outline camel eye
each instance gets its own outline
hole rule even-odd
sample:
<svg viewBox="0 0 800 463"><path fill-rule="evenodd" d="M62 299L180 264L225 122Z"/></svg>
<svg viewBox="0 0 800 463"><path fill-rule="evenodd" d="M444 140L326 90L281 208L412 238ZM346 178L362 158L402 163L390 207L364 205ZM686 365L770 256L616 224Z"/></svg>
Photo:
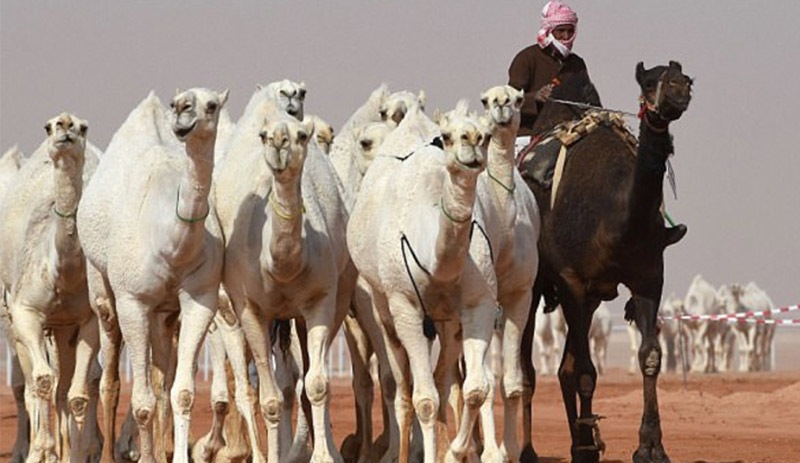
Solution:
<svg viewBox="0 0 800 463"><path fill-rule="evenodd" d="M170 104L171 109L173 109L174 110L176 106L174 99Z"/></svg>
<svg viewBox="0 0 800 463"><path fill-rule="evenodd" d="M299 92L299 97L302 101L305 98L306 94L306 90L302 89Z"/></svg>
<svg viewBox="0 0 800 463"><path fill-rule="evenodd" d="M298 131L297 136L298 141L302 143L308 140L308 134L304 131Z"/></svg>
<svg viewBox="0 0 800 463"><path fill-rule="evenodd" d="M51 135L52 131L52 127L51 123L47 123L44 127L48 136Z"/></svg>
<svg viewBox="0 0 800 463"><path fill-rule="evenodd" d="M217 103L212 101L213 102L208 102L206 107L208 115L209 114L214 114L218 108L218 104Z"/></svg>
<svg viewBox="0 0 800 463"><path fill-rule="evenodd" d="M386 120L387 118L387 110L383 109L379 111L379 113L382 120Z"/></svg>
<svg viewBox="0 0 800 463"><path fill-rule="evenodd" d="M483 106L486 107L488 106L488 98L485 97L481 99L481 101Z"/></svg>
<svg viewBox="0 0 800 463"><path fill-rule="evenodd" d="M448 145L452 144L452 134L448 132L443 132L442 135L442 140Z"/></svg>
<svg viewBox="0 0 800 463"><path fill-rule="evenodd" d="M267 134L266 131L263 131L259 133L259 136L262 142L262 143L266 143L267 138Z"/></svg>
<svg viewBox="0 0 800 463"><path fill-rule="evenodd" d="M87 134L88 130L88 125L84 123L82 123L81 125L80 123L79 129L80 133L84 136Z"/></svg>
<svg viewBox="0 0 800 463"><path fill-rule="evenodd" d="M360 141L360 144L363 150L367 151L372 147L373 143L373 141L368 139L364 139Z"/></svg>

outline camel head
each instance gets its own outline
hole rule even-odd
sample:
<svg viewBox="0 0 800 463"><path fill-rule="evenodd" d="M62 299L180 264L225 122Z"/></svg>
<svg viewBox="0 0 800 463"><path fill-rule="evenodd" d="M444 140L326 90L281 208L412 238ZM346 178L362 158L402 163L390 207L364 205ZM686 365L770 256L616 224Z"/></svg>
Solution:
<svg viewBox="0 0 800 463"><path fill-rule="evenodd" d="M174 115L173 132L180 141L185 142L190 138L208 139L216 137L220 111L227 100L229 92L226 90L220 93L202 88L195 88L182 92L178 91L170 105Z"/></svg>
<svg viewBox="0 0 800 463"><path fill-rule="evenodd" d="M742 310L742 297L744 294L744 289L739 283L734 283L730 285L723 284L717 291L717 298L727 313L734 313Z"/></svg>
<svg viewBox="0 0 800 463"><path fill-rule="evenodd" d="M477 174L485 169L487 158L487 147L490 136L489 129L485 121L472 114L468 113L467 101L461 100L455 109L439 116L435 119L441 129L443 148L447 156L447 167L452 174L465 171Z"/></svg>
<svg viewBox="0 0 800 463"><path fill-rule="evenodd" d="M387 122L370 122L356 128L354 135L357 151L356 160L360 172L363 176L374 159L377 152L387 136L394 130L394 126Z"/></svg>
<svg viewBox="0 0 800 463"><path fill-rule="evenodd" d="M524 93L508 85L502 85L493 87L485 91L481 96L481 101L484 107L492 125L502 128L512 128L515 132L518 130L520 122L520 112L524 99Z"/></svg>
<svg viewBox="0 0 800 463"><path fill-rule="evenodd" d="M280 107L292 116L301 121L304 119L304 102L307 90L304 82L296 82L286 79L274 82L267 85L267 95L277 101Z"/></svg>
<svg viewBox="0 0 800 463"><path fill-rule="evenodd" d="M382 103L379 110L381 120L391 123L396 127L410 110L414 105L424 111L426 100L426 95L424 91L420 91L419 95L415 96L413 93L406 91L401 91L390 94Z"/></svg>
<svg viewBox="0 0 800 463"><path fill-rule="evenodd" d="M314 115L307 115L303 121L310 120L313 124L317 143L325 154L330 154L331 146L334 139L334 131L333 127L321 118Z"/></svg>
<svg viewBox="0 0 800 463"><path fill-rule="evenodd" d="M680 118L690 104L693 79L683 74L681 64L671 60L667 66L660 65L650 69L645 69L643 62L639 62L636 67L636 80L640 87L642 103L651 122L657 122L662 121L662 126Z"/></svg>
<svg viewBox="0 0 800 463"><path fill-rule="evenodd" d="M266 121L259 135L264 146L264 156L267 164L276 180L283 183L289 182L300 177L307 152L308 142L314 134L314 126L312 121L301 122L290 118L281 118L275 121Z"/></svg>
<svg viewBox="0 0 800 463"><path fill-rule="evenodd" d="M87 122L69 113L63 113L47 121L45 128L47 135L47 147L50 156L56 166L73 165L82 167L84 160L84 154L86 146L86 135L88 130L88 126Z"/></svg>

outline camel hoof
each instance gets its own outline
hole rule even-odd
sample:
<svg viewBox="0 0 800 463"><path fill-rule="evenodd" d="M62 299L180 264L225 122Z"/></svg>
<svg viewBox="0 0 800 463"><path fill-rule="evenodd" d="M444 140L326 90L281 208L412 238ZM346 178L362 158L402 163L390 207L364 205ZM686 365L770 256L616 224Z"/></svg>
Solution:
<svg viewBox="0 0 800 463"><path fill-rule="evenodd" d="M379 461L383 461L383 458L387 451L389 446L389 436L387 432L383 432L373 443L372 448L369 457L367 461L372 462Z"/></svg>
<svg viewBox="0 0 800 463"><path fill-rule="evenodd" d="M670 459L666 454L662 446L659 445L652 448L644 448L640 447L633 455L633 463L670 463Z"/></svg>
<svg viewBox="0 0 800 463"><path fill-rule="evenodd" d="M359 450L361 446L361 442L355 434L348 434L343 441L341 446L340 451L345 463L356 463L359 458Z"/></svg>
<svg viewBox="0 0 800 463"><path fill-rule="evenodd" d="M519 459L520 463L538 463L538 456L531 444L529 444L524 447L522 451Z"/></svg>
<svg viewBox="0 0 800 463"><path fill-rule="evenodd" d="M574 463L599 463L599 450L594 450L574 449L574 447L571 451L571 461Z"/></svg>

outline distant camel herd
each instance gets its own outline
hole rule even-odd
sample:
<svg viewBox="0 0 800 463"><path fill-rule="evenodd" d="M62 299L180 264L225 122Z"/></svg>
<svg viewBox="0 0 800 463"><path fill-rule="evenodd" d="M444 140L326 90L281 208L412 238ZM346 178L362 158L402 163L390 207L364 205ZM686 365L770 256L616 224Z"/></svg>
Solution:
<svg viewBox="0 0 800 463"><path fill-rule="evenodd" d="M592 103L587 76L573 84L567 77L541 114L563 146L552 191L529 177L514 148L524 93L504 84L481 93L481 112L462 100L452 111L425 114L426 95L377 87L336 134L322 118L304 113L305 84L283 79L257 88L236 124L224 109L230 94L202 88L179 91L167 106L152 92L133 109L102 152L89 142L89 123L65 112L46 122L46 139L29 158L12 148L0 160L0 282L3 288L2 328L13 349L19 427L12 462L235 462L528 462L536 459L531 438L531 402L535 381L530 355L535 331L543 373L558 372L573 440L572 461L597 462L603 446L591 406L597 373L603 373L611 320L602 300L612 300L620 283L632 288L625 314L643 335L636 348L636 365L644 377L643 427L634 461L665 461L654 386L662 365L657 326L664 336L670 324L656 322L662 279L662 252L686 233L685 226L666 227L660 211L664 164L672 145L668 128L689 106L691 82L678 63L635 70L643 101L639 141L610 112L594 107L557 112L555 96ZM357 428L338 449L333 440L328 361L331 341L342 326L351 352ZM698 277L684 302L670 307L681 313L710 313L760 307L769 300L753 285L707 289ZM207 434L190 443L198 351L206 339L211 347L213 424ZM694 367L708 371L730 367L725 352L731 331L685 325ZM131 407L121 427L115 421L120 395L119 361L123 344L128 350L133 377ZM607 191L599 183L573 181L586 159L606 163L620 193ZM739 331L741 338L751 340L740 354L748 369L763 369L769 356L760 333ZM548 325L542 315L559 304L563 309L564 338L563 354L545 347ZM384 429L381 436L373 436L370 362L377 357ZM503 399L502 431L498 432L493 407L495 393ZM493 336L503 365L493 373L489 363Z"/></svg>

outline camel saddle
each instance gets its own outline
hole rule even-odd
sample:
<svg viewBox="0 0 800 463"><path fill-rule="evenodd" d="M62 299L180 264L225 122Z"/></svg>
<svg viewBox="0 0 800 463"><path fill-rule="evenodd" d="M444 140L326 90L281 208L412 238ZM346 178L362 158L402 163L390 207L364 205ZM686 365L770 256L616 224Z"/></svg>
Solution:
<svg viewBox="0 0 800 463"><path fill-rule="evenodd" d="M517 164L522 176L529 178L551 192L551 208L555 200L558 187L567 158L569 147L575 144L599 127L603 126L611 129L627 142L633 156L636 155L638 141L625 123L623 117L619 112L597 109L593 109L586 112L581 119L561 123L539 137L535 137L518 155Z"/></svg>

